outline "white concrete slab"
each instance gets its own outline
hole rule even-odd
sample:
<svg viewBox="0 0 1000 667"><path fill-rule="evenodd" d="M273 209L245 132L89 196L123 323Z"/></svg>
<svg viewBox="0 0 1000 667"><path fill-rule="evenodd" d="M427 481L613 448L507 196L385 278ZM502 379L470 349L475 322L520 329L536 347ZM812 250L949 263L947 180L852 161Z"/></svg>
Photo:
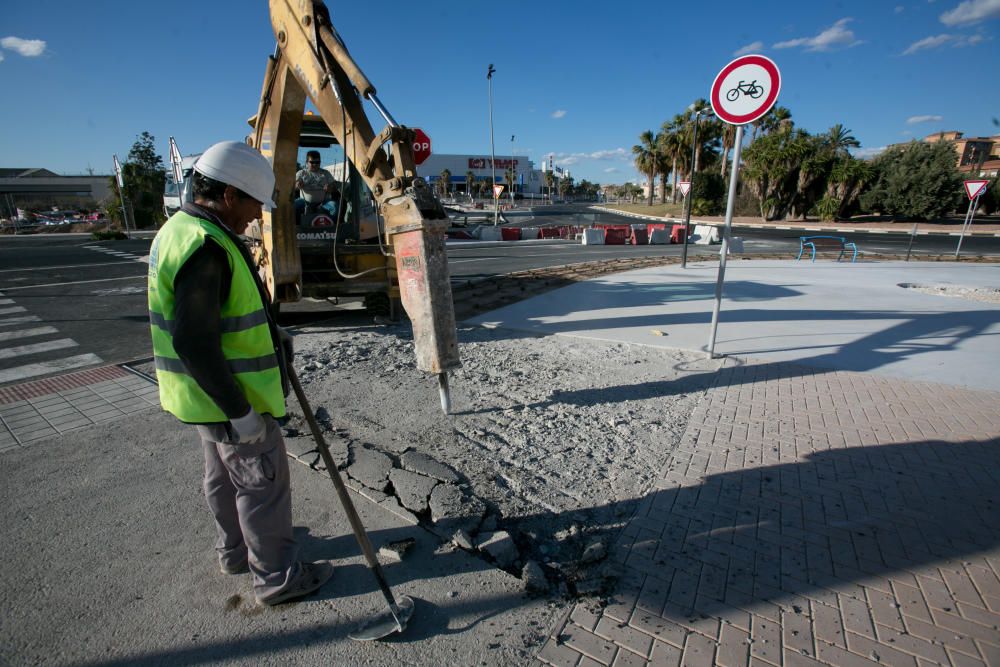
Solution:
<svg viewBox="0 0 1000 667"><path fill-rule="evenodd" d="M859 262L729 261L715 352L719 354L792 362L819 367L879 373L883 375L1000 391L1000 304L923 293L898 286L903 283L1000 289L1000 265L920 262ZM674 265L619 274L566 287L469 320L477 324L662 347L702 350L707 348L718 264L693 262L685 271Z"/></svg>

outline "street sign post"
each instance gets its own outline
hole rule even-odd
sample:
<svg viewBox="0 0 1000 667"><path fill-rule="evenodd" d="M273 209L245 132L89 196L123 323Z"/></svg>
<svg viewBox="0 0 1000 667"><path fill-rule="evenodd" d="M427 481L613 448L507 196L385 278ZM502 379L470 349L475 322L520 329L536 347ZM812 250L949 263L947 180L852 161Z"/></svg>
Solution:
<svg viewBox="0 0 1000 667"><path fill-rule="evenodd" d="M757 55L747 55L735 59L725 66L716 77L711 87L710 100L715 115L724 122L737 126L734 142L734 152L716 287L710 334L707 351L709 359L715 357L715 345L727 257L730 243L732 222L739 172L739 167L745 124L753 122L767 113L776 102L780 88L780 73L775 63L765 56Z"/></svg>
<svg viewBox="0 0 1000 667"><path fill-rule="evenodd" d="M956 249L955 258L959 260L960 249L966 232L971 226L978 203L979 198L986 192L988 181L986 180L976 179L978 180L967 180L963 183L965 191L970 200L970 202L960 235Z"/></svg>
<svg viewBox="0 0 1000 667"><path fill-rule="evenodd" d="M686 197L691 189L691 183L687 181L679 181L678 184L678 190L681 192L682 196Z"/></svg>
<svg viewBox="0 0 1000 667"><path fill-rule="evenodd" d="M116 179L118 185L120 197L122 205L123 223L124 224L127 238L131 239L131 235L129 223L130 214L132 210L131 203L127 198L125 193L122 167L116 154L113 154L114 167Z"/></svg>
<svg viewBox="0 0 1000 667"><path fill-rule="evenodd" d="M416 165L422 164L431 154L431 140L421 128L413 128L416 134L413 145L414 161Z"/></svg>

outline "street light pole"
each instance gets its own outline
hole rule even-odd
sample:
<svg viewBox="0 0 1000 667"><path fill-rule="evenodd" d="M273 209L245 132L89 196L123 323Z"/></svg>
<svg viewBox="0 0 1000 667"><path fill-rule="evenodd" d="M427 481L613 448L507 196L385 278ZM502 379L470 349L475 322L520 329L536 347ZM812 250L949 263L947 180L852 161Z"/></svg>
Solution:
<svg viewBox="0 0 1000 667"><path fill-rule="evenodd" d="M491 161L493 193L495 203L494 212L494 226L498 225L499 215L499 199L496 194L496 180L495 157L493 119L492 75L496 72L493 64L489 64L487 73L489 94L489 112L490 130L491 152Z"/></svg>
<svg viewBox="0 0 1000 667"><path fill-rule="evenodd" d="M511 164L510 168L512 177L511 182L511 189L510 196L512 209L515 202L514 192L516 187L517 171L515 165L516 164L514 143L515 141L515 135L511 135L511 140L512 149L511 158Z"/></svg>
<svg viewBox="0 0 1000 667"><path fill-rule="evenodd" d="M692 169L689 181L689 190L686 198L685 227L684 245L682 251L682 268L686 268L686 264L688 251L688 241L690 233L690 224L691 210L694 192L694 182L698 166L697 160L698 156L697 145L697 139L700 115L704 112L712 113L706 109L700 109L695 111L694 124L692 140L692 160L691 158Z"/></svg>

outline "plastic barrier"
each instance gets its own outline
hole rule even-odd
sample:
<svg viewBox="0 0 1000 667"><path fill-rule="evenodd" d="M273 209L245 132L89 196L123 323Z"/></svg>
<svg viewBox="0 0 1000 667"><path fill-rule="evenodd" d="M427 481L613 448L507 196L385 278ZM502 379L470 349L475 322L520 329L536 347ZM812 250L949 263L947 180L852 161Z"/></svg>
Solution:
<svg viewBox="0 0 1000 667"><path fill-rule="evenodd" d="M627 238L627 233L626 229L615 227L609 227L604 230L605 235L604 242L608 245L625 245Z"/></svg>
<svg viewBox="0 0 1000 667"><path fill-rule="evenodd" d="M501 227L501 239L504 241L517 241L521 239L521 228L513 227Z"/></svg>
<svg viewBox="0 0 1000 667"><path fill-rule="evenodd" d="M704 225L697 225L694 231L694 235L698 237L694 242L703 245L718 243L720 242L718 227Z"/></svg>
<svg viewBox="0 0 1000 667"><path fill-rule="evenodd" d="M539 229L539 237L543 239L561 238L565 236L562 232L568 228L545 227Z"/></svg>
<svg viewBox="0 0 1000 667"><path fill-rule="evenodd" d="M521 234L520 236L521 240L533 240L539 238L539 228L535 227L526 227L521 229Z"/></svg>
<svg viewBox="0 0 1000 667"><path fill-rule="evenodd" d="M633 245L644 245L648 244L648 239L647 230L644 228L640 229L633 226L629 241Z"/></svg>
<svg viewBox="0 0 1000 667"><path fill-rule="evenodd" d="M728 253L736 253L740 254L744 253L744 241L742 237L731 237L728 246ZM720 255L721 253L721 247L720 249Z"/></svg>
<svg viewBox="0 0 1000 667"><path fill-rule="evenodd" d="M648 239L647 241L649 245L660 244L671 244L671 239L669 233L665 228L652 229L648 234Z"/></svg>
<svg viewBox="0 0 1000 667"><path fill-rule="evenodd" d="M683 244L686 239L686 229L685 225L673 225L670 234L670 243L675 244Z"/></svg>
<svg viewBox="0 0 1000 667"><path fill-rule="evenodd" d="M583 230L582 245L603 245L605 242L605 230L598 228L588 228Z"/></svg>
<svg viewBox="0 0 1000 667"><path fill-rule="evenodd" d="M493 226L485 226L479 228L479 239L482 241L501 241L501 228Z"/></svg>

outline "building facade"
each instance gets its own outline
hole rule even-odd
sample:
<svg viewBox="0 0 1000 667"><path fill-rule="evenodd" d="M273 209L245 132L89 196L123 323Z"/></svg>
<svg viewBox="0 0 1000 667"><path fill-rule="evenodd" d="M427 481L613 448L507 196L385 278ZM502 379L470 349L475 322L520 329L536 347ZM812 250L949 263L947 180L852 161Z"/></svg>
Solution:
<svg viewBox="0 0 1000 667"><path fill-rule="evenodd" d="M979 176L990 178L1000 173L1000 135L995 135L988 137L964 137L962 132L954 131L947 131L931 134L922 140L927 143L934 143L945 141L952 143L957 153L957 166L959 171L966 174L977 172Z"/></svg>
<svg viewBox="0 0 1000 667"><path fill-rule="evenodd" d="M475 184L492 184L493 174L491 156L480 154L432 154L417 169L417 174L434 186L439 182L442 174L446 168L450 173L450 191L467 193L467 173L472 172ZM527 156L496 155L496 183L505 185L505 193L507 192L505 175L509 169L514 171L514 189L516 193L538 195L544 191L544 177L542 171L535 168L534 164Z"/></svg>
<svg viewBox="0 0 1000 667"><path fill-rule="evenodd" d="M50 208L54 206L65 208L90 208L98 205L111 195L110 176L61 176L44 168L0 168L0 215L14 218L16 209L33 209Z"/></svg>

